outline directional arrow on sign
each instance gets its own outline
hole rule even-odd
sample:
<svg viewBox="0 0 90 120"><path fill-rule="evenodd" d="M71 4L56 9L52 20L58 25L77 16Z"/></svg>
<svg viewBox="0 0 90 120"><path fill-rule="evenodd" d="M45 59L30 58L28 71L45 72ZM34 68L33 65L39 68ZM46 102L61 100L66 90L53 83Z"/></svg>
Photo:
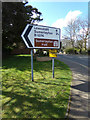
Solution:
<svg viewBox="0 0 90 120"><path fill-rule="evenodd" d="M34 26L32 26L28 24L27 25L24 30L21 36L25 43L28 48L33 47L32 40L31 32L33 27Z"/></svg>

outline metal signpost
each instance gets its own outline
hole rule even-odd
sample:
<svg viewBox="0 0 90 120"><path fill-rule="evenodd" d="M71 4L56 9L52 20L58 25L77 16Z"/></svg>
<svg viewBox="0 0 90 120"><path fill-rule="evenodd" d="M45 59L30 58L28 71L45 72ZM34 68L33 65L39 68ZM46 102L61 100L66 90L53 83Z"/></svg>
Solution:
<svg viewBox="0 0 90 120"><path fill-rule="evenodd" d="M52 76L54 79L54 58L52 58Z"/></svg>
<svg viewBox="0 0 90 120"><path fill-rule="evenodd" d="M32 76L31 74L32 80L33 81L34 81L33 78L33 49L31 49L31 72Z"/></svg>
<svg viewBox="0 0 90 120"><path fill-rule="evenodd" d="M57 50L56 49L52 49L52 51L50 48L49 53L49 57L52 57L52 76L54 79L54 58L57 57Z"/></svg>
<svg viewBox="0 0 90 120"><path fill-rule="evenodd" d="M32 81L34 81L33 78L33 49L41 49L39 48L44 49L59 49L60 47L60 32L61 32L59 28L51 27L47 26L35 25L27 24L21 36L27 47L28 48L32 49L31 50L31 67L32 77ZM53 63L54 65L54 62Z"/></svg>

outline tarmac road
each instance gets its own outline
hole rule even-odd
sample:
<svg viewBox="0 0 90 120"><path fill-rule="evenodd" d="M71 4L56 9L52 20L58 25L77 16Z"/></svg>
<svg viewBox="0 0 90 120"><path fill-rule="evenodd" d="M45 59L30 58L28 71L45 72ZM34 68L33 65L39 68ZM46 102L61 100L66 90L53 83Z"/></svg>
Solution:
<svg viewBox="0 0 90 120"><path fill-rule="evenodd" d="M68 118L71 120L88 120L88 106L89 108L88 103L88 92L90 92L88 88L88 59L89 61L88 56L80 55L62 55L58 54L57 58L55 58L63 62L69 66L71 68L72 72L73 78L71 86L71 99L69 103L68 114Z"/></svg>

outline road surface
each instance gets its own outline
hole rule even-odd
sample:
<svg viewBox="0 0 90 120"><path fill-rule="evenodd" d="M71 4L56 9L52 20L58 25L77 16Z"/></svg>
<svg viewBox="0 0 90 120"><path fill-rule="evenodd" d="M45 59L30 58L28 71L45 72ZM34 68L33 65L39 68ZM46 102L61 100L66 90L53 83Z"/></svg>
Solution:
<svg viewBox="0 0 90 120"><path fill-rule="evenodd" d="M87 120L88 118L88 94L89 90L88 89L88 59L89 61L88 56L80 55L62 55L58 54L57 58L55 58L63 62L68 65L71 68L72 72L73 78L71 86L71 99L69 107L68 117L74 120L81 120L79 119Z"/></svg>

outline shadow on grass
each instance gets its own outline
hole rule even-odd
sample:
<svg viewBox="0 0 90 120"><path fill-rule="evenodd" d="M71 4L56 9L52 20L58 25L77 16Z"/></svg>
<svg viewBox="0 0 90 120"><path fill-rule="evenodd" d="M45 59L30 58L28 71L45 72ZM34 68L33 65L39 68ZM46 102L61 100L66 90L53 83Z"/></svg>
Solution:
<svg viewBox="0 0 90 120"><path fill-rule="evenodd" d="M46 73L47 71L49 76L49 72L51 72L52 67L52 63L51 61L45 62L38 62L34 60L34 70L36 73L37 75L39 71L39 73L42 77L39 81L39 76L35 82L31 82L27 77L27 74L27 73L23 71L27 70L25 71L30 71L31 67L31 60L30 56L13 56L13 57L6 59L8 60L3 60L3 69L8 70L6 69L10 69L10 73L11 71L11 69L14 68L21 71L20 74L16 75L16 73L19 71L15 71L14 76L13 78L12 75L8 77L8 74L11 74L9 73L5 73L5 75L3 79L3 84L2 82L3 87L2 94L5 100L4 101L3 106L4 118L63 118L61 117L65 116L66 110L66 106L68 101L68 97L65 97L70 95L66 92L65 91L66 87L66 83L64 83L66 80L70 82L71 81L67 78L58 78L58 77L54 80L49 80L43 75L47 75ZM57 62L59 61L55 60L55 70L57 67L57 71L61 69L59 68L63 68L60 70L69 70L69 68L65 65L61 63L63 62ZM53 87L54 89L53 93L50 97L48 92L52 91ZM60 86L62 86L63 90L63 95L61 95L60 91L61 90ZM26 75L22 76L21 77L22 73L26 74ZM58 91L60 94L57 94ZM61 80L62 82L62 83L60 82ZM56 96L53 95L55 94ZM68 84L67 86L69 86ZM64 87L65 85L65 89Z"/></svg>
<svg viewBox="0 0 90 120"><path fill-rule="evenodd" d="M34 116L34 114L35 114L36 118L41 118L47 116L50 118L55 118L54 115L58 116L59 119L59 117L62 118L60 117L65 115L62 115L66 113L60 111L66 111L66 109L64 107L56 106L53 104L53 101L56 101L56 103L59 98L61 102L62 101L65 99L62 97L58 97L57 99L53 98L54 99L48 98L48 99L44 97L37 93L35 96L31 97L28 95L24 95L18 94L11 92L2 91L3 95L7 97L10 97L11 98L8 102L3 105L3 110L5 106L6 107L7 104L8 106L8 112L6 114L7 118L11 118L15 117L20 118L33 118ZM35 113L36 113L37 111L37 116ZM25 104L26 103L28 104ZM61 113L63 114L60 114Z"/></svg>
<svg viewBox="0 0 90 120"><path fill-rule="evenodd" d="M21 55L21 56L16 55L14 56L10 56L12 57L3 60L2 63L2 68L5 69L11 69L11 68L16 70L25 71L31 72L31 56L30 55L26 55L25 57L25 55ZM38 71L41 76L42 76L43 80L47 79L45 78L47 77L43 75L43 72L48 72L52 73L52 61L41 62L34 60L33 65L33 70L38 73ZM68 65L63 64L62 62L58 61L55 60L55 69L60 70L68 70L70 69L66 66Z"/></svg>
<svg viewBox="0 0 90 120"><path fill-rule="evenodd" d="M15 68L18 70L22 71L26 70L30 70L31 68L31 56L19 56L15 55L17 56L13 56L9 58L3 60L2 62L2 66L4 69ZM33 67L34 65L33 69L36 71L40 70L39 71L41 70L42 72L43 70L46 71L48 70L49 71L53 70L51 69L52 67L52 62L50 61L45 62L41 62L34 60L34 62ZM57 66L57 70L58 69L65 70L63 69L67 70L70 68L66 67L68 66L61 63L63 62L56 62L55 65L56 68ZM49 63L49 67L48 64L47 63Z"/></svg>
<svg viewBox="0 0 90 120"><path fill-rule="evenodd" d="M41 81L36 80L38 81L35 81L33 82L42 84L51 85L60 86L58 87L63 86L67 86L67 82L65 85L65 81L64 83L63 80L70 80L66 78L55 78L58 79L61 81L63 81L61 83L57 83L57 80L53 81L52 80L48 82L46 81L47 82L43 81L45 82ZM43 78L43 80L44 80L44 79Z"/></svg>
<svg viewBox="0 0 90 120"><path fill-rule="evenodd" d="M43 83L46 86L51 85L55 85L57 88L57 85L60 86L59 84L55 84L49 83L39 82L29 83L25 84L24 82L23 86L21 81L20 80L17 84L17 80L16 83L15 83L11 85L7 84L7 83L2 86L6 88L2 90L2 94L6 100L3 104L2 109L4 112L4 117L2 118L63 118L61 117L65 116L66 110L66 106L65 108L63 103L64 101L66 105L66 100L68 103L68 99L67 99L63 96L58 94L54 97L55 96L47 97L47 96L45 97L47 90L43 89L43 85L42 88L42 94L39 89L39 88L37 88L38 83L39 83L40 88ZM67 94L68 96L68 93L64 93ZM8 101L7 99L8 97Z"/></svg>

